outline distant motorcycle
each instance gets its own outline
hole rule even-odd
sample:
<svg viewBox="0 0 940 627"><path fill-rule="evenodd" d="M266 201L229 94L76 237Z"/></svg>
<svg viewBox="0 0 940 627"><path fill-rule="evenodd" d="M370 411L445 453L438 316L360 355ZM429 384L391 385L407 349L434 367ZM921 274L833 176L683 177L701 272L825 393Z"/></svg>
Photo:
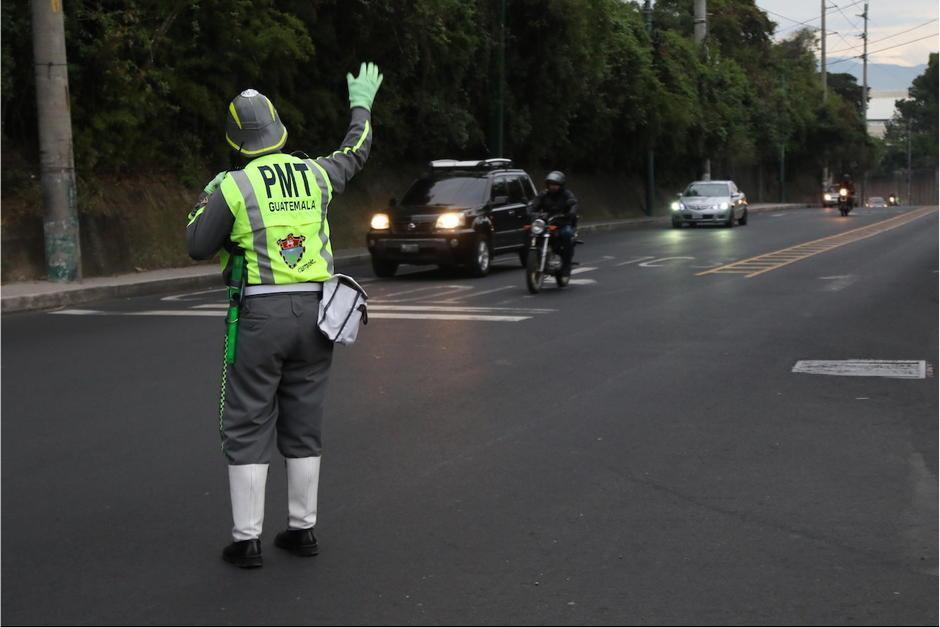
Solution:
<svg viewBox="0 0 940 627"><path fill-rule="evenodd" d="M899 203L898 198L896 195L893 194L888 196L888 206L898 206Z"/></svg>
<svg viewBox="0 0 940 627"><path fill-rule="evenodd" d="M526 264L526 284L530 293L535 294L540 292L546 275L553 275L559 288L567 287L570 280L570 268L565 269L561 255L558 251L558 237L557 232L560 227L553 222L560 216L549 218L543 216L535 218L530 225L525 226L531 235ZM577 242L573 240L571 246Z"/></svg>
<svg viewBox="0 0 940 627"><path fill-rule="evenodd" d="M853 199L849 194L847 188L843 187L839 191L839 195L838 206L841 216L847 216L853 207Z"/></svg>

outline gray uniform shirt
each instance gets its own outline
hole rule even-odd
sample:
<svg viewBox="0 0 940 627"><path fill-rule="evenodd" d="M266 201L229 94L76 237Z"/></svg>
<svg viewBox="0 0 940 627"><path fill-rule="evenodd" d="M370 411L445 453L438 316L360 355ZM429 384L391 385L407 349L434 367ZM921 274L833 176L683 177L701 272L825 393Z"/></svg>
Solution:
<svg viewBox="0 0 940 627"><path fill-rule="evenodd" d="M220 190L216 189L211 195L202 194L190 215L190 221L187 227L187 239L188 253L193 259L202 260L210 259L221 249L229 244L234 218ZM339 150L328 156L314 159L327 174L331 182L334 194L343 192L349 180L362 169L369 156L372 140L371 114L369 110L361 107L356 107L351 110L351 123Z"/></svg>

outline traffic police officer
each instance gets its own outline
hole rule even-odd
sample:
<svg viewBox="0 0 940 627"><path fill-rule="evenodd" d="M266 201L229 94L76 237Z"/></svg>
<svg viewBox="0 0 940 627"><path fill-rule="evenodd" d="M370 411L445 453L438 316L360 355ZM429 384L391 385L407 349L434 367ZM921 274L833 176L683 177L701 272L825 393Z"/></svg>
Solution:
<svg viewBox="0 0 940 627"><path fill-rule="evenodd" d="M246 282L240 314L235 363L223 367L220 423L223 451L228 463L233 522L233 542L222 551L224 560L244 568L262 566L261 536L264 511L265 482L274 441L285 459L288 484L288 529L276 535L275 545L303 557L318 554L318 545L313 530L316 521L321 442L322 405L332 356L332 345L317 328L319 290L334 272L327 209L334 194L341 193L367 160L372 143L371 106L383 78L374 63L362 64L358 77L347 74L352 122L340 149L328 156L311 159L281 153L288 133L270 99L252 89L241 92L229 105L226 122L226 142L247 163L242 169L219 173L207 186L188 218L187 235L189 254L195 259L207 259L219 252L224 275L230 274L235 256L243 253Z"/></svg>

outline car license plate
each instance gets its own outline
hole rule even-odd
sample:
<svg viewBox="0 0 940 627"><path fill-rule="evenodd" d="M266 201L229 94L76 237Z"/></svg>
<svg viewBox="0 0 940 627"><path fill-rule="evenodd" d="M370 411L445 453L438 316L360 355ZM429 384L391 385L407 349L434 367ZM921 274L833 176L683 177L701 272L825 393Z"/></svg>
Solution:
<svg viewBox="0 0 940 627"><path fill-rule="evenodd" d="M419 244L401 244L401 253L419 253Z"/></svg>

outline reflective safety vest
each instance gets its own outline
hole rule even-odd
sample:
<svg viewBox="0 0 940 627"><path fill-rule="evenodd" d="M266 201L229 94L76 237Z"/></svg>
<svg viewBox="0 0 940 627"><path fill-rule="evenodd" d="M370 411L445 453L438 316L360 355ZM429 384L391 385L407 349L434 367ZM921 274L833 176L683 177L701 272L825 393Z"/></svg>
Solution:
<svg viewBox="0 0 940 627"><path fill-rule="evenodd" d="M220 185L220 190L234 218L230 241L245 251L247 284L285 284L328 280L333 274L333 259L327 215L327 208L332 197L332 186L324 169L311 159L302 159L287 154L275 153L254 159L242 170L229 172ZM223 272L228 265L230 254L223 250L221 257Z"/></svg>

